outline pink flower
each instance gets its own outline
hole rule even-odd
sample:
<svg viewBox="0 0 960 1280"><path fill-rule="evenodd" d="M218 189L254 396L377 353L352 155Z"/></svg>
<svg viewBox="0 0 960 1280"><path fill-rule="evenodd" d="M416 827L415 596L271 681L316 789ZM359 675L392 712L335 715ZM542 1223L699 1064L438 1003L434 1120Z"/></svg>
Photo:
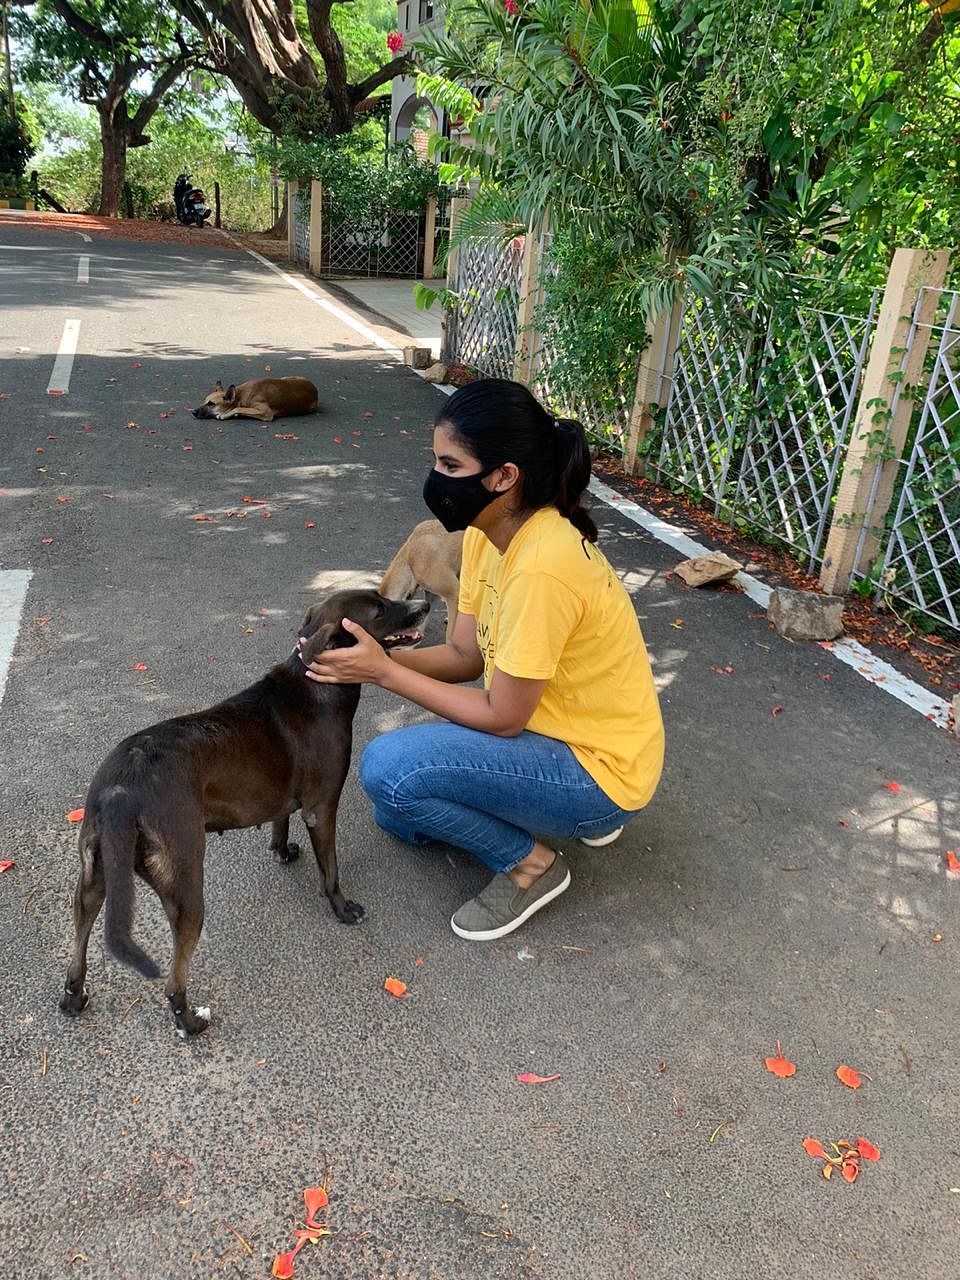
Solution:
<svg viewBox="0 0 960 1280"><path fill-rule="evenodd" d="M403 35L398 32L390 32L386 38L386 43L389 50L392 54L396 55L403 46L404 42Z"/></svg>
<svg viewBox="0 0 960 1280"><path fill-rule="evenodd" d="M516 16L518 13L518 6L515 0L504 0L504 5L506 12L512 16Z"/></svg>

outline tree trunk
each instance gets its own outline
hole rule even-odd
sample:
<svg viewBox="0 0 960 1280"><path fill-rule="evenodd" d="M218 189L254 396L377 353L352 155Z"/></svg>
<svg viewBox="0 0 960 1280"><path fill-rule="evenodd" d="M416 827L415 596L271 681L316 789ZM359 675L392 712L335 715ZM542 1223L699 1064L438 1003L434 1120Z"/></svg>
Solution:
<svg viewBox="0 0 960 1280"><path fill-rule="evenodd" d="M102 172L100 202L98 210L99 216L116 217L119 211L125 177L127 154L127 138L126 121L118 118L120 114L115 107L106 102L98 105L102 147Z"/></svg>
<svg viewBox="0 0 960 1280"><path fill-rule="evenodd" d="M282 203L279 213L269 233L277 238L284 238L287 234L287 219L288 215L287 198L287 184L284 182Z"/></svg>

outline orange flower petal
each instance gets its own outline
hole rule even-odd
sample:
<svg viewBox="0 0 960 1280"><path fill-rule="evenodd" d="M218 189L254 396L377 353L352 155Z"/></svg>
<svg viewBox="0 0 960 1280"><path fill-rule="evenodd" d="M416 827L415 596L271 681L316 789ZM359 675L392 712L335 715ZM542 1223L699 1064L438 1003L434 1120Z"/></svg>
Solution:
<svg viewBox="0 0 960 1280"><path fill-rule="evenodd" d="M560 1072L552 1075L544 1077L533 1073L524 1073L517 1075L516 1079L518 1083L529 1084L540 1084L554 1081L561 1078Z"/></svg>
<svg viewBox="0 0 960 1280"><path fill-rule="evenodd" d="M66 816L68 822L75 823L82 822L84 818L85 814L84 808L77 808L68 812Z"/></svg>
<svg viewBox="0 0 960 1280"><path fill-rule="evenodd" d="M856 1148L862 1158L871 1161L876 1161L880 1159L880 1152L871 1142L859 1136L856 1141Z"/></svg>
<svg viewBox="0 0 960 1280"><path fill-rule="evenodd" d="M882 784L884 788L893 793L898 793L901 789L900 784L894 781L889 781Z"/></svg>
<svg viewBox="0 0 960 1280"><path fill-rule="evenodd" d="M952 872L960 872L960 859L958 859L956 853L952 850L947 850L945 854L947 869Z"/></svg>
<svg viewBox="0 0 960 1280"><path fill-rule="evenodd" d="M841 1065L836 1070L836 1077L845 1085L853 1089L861 1087L862 1082L860 1073L854 1069L846 1065Z"/></svg>
<svg viewBox="0 0 960 1280"><path fill-rule="evenodd" d="M315 1216L318 1210L328 1206L328 1194L323 1186L304 1189L303 1195L306 1211L307 1226L313 1226L315 1222Z"/></svg>
<svg viewBox="0 0 960 1280"><path fill-rule="evenodd" d="M844 1162L841 1172L843 1177L847 1182L851 1183L855 1181L859 1173L859 1168L858 1163L854 1160L849 1160Z"/></svg>
<svg viewBox="0 0 960 1280"><path fill-rule="evenodd" d="M405 997L407 990L407 984L395 978L389 977L384 981L384 989L390 994L399 999Z"/></svg>
<svg viewBox="0 0 960 1280"><path fill-rule="evenodd" d="M2 874L11 868L15 866L15 862L12 860L2 860L0 863L0 874Z"/></svg>
<svg viewBox="0 0 960 1280"><path fill-rule="evenodd" d="M766 1069L780 1078L788 1078L796 1074L797 1067L782 1055L781 1044L778 1040L777 1045L777 1056L764 1059Z"/></svg>
<svg viewBox="0 0 960 1280"><path fill-rule="evenodd" d="M828 1159L827 1154L822 1144L817 1140L809 1137L804 1139L802 1144L807 1154L813 1158Z"/></svg>
<svg viewBox="0 0 960 1280"><path fill-rule="evenodd" d="M295 1253L293 1251L278 1255L274 1259L272 1270L272 1275L278 1280L290 1280L294 1275L294 1261Z"/></svg>

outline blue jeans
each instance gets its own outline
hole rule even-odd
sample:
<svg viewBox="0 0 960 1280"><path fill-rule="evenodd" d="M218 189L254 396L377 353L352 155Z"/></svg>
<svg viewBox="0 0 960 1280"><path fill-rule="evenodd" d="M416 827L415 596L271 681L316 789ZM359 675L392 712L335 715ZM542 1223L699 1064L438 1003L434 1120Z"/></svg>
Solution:
<svg viewBox="0 0 960 1280"><path fill-rule="evenodd" d="M372 802L374 819L381 828L411 844L424 844L435 838L470 852L498 873L511 870L532 851L537 836L568 839L606 834L637 814L617 806L588 774L565 743L526 730L515 738L503 738L446 722L428 723L387 732L369 743L361 757L359 777Z"/></svg>

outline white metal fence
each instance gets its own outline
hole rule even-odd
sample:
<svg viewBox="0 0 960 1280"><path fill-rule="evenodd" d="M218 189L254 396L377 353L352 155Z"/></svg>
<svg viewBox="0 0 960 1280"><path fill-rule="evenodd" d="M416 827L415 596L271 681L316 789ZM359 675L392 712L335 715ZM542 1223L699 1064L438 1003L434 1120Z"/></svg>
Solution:
<svg viewBox="0 0 960 1280"><path fill-rule="evenodd" d="M938 621L960 631L960 292L941 290L923 378L920 388L899 387L899 395L913 395L915 408L906 450L900 461L899 494L892 512L878 586L880 590ZM917 339L923 302L922 290L914 314L907 346Z"/></svg>
<svg viewBox="0 0 960 1280"><path fill-rule="evenodd" d="M684 312L672 375L672 386L658 448L655 432L645 443L655 449L652 473L709 501L719 517L745 520L792 548L810 565L819 565L877 309L879 289L855 300L865 303L864 314L847 314L826 308L838 305L837 288L812 279L796 278L784 283L787 301L767 311L734 295L709 302L697 301Z"/></svg>

